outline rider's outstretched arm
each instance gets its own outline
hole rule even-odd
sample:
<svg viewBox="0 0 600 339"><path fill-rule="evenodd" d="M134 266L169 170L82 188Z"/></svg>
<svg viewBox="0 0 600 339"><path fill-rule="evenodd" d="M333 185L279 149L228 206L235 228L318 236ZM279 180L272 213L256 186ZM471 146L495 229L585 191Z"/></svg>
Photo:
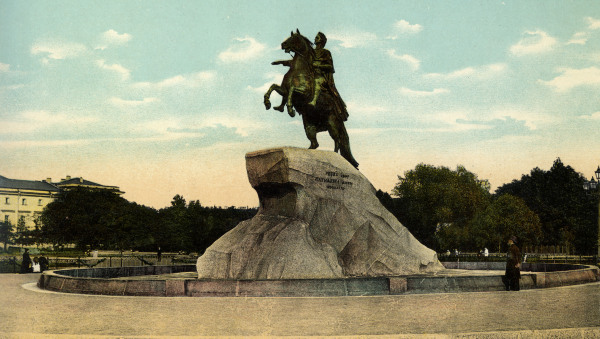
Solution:
<svg viewBox="0 0 600 339"><path fill-rule="evenodd" d="M292 60L277 60L279 61L275 61L270 64L274 65L278 65L280 64L285 66L290 67L291 63Z"/></svg>

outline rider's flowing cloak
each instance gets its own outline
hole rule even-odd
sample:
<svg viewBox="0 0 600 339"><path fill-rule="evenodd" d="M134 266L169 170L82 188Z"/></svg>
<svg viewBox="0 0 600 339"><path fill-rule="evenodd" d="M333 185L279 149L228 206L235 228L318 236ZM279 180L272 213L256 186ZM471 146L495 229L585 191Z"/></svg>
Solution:
<svg viewBox="0 0 600 339"><path fill-rule="evenodd" d="M343 121L347 121L348 117L348 113L346 107L346 105L342 99L335 85L333 74L335 72L332 58L331 54L328 50L323 48L318 48L320 49L315 49L315 60L322 64L331 66L331 72L320 71L326 81L325 84L326 88L332 96L334 102L335 108L335 112Z"/></svg>

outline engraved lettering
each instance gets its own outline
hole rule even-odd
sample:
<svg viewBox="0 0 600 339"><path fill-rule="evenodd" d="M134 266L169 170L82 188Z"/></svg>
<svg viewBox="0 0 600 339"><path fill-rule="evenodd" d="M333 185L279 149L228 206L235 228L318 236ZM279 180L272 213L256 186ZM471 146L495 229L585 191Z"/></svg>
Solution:
<svg viewBox="0 0 600 339"><path fill-rule="evenodd" d="M325 186L327 189L340 190L344 190L353 186L353 182L349 180L350 175L346 174L340 173L333 171L326 171L325 173L326 177L316 177L313 179L317 182L328 184Z"/></svg>

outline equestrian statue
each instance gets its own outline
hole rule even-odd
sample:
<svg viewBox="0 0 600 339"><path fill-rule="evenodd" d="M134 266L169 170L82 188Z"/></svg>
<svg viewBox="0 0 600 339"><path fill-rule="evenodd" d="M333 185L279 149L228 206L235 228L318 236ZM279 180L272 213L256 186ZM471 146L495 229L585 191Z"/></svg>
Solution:
<svg viewBox="0 0 600 339"><path fill-rule="evenodd" d="M284 76L281 86L273 83L264 96L264 104L267 110L271 108L270 95L274 91L282 96L282 103L273 109L283 112L286 106L288 113L291 117L295 117L295 109L302 116L305 133L310 142L310 149L316 149L319 145L316 137L318 132L328 131L335 143L335 152L339 151L342 156L355 167L359 165L352 155L350 148L349 138L344 123L348 117L346 106L336 89L333 77L334 69L331 54L328 50L324 49L327 39L323 33L319 32L315 38L315 48L312 47L312 42L302 35L298 30L281 43L281 48L287 53L293 52L293 59L272 62L272 65L283 65L290 68Z"/></svg>

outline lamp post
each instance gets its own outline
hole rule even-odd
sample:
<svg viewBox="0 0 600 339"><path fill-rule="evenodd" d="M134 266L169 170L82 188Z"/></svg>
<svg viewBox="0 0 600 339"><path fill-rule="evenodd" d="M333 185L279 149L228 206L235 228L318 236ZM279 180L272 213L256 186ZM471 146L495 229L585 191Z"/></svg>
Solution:
<svg viewBox="0 0 600 339"><path fill-rule="evenodd" d="M599 195L598 214L598 232L597 247L597 251L596 256L597 262L600 261L600 165L595 172L596 181L593 176L590 181L586 181L584 184L584 189L593 193L594 192Z"/></svg>

